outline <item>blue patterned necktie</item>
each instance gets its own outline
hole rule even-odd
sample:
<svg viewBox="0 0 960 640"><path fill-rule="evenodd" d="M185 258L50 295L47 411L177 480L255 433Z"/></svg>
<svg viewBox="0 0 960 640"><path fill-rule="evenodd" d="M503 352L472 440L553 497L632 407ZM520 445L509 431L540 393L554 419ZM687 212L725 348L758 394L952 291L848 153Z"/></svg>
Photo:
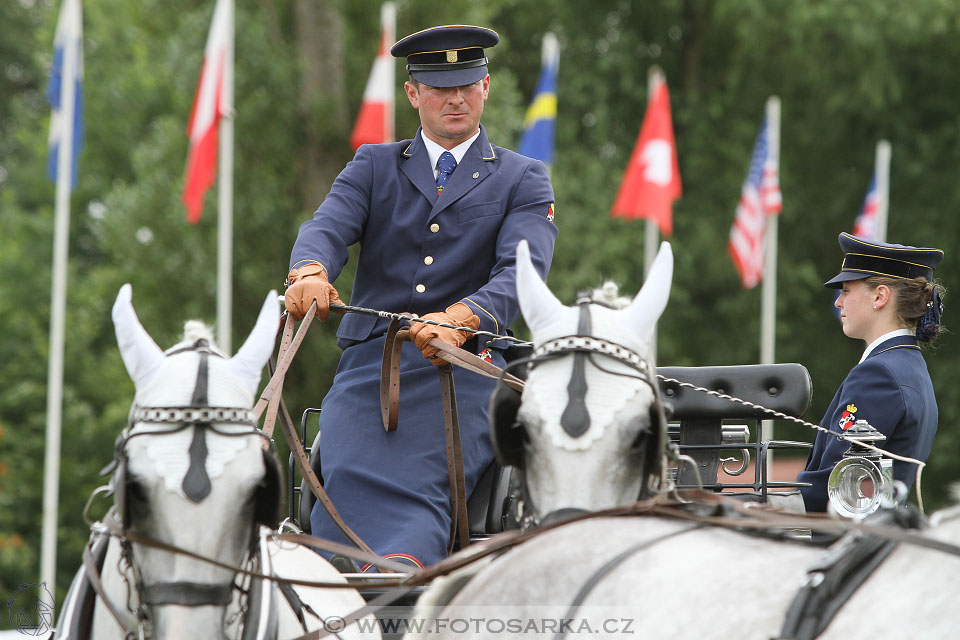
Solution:
<svg viewBox="0 0 960 640"><path fill-rule="evenodd" d="M437 183L438 195L442 193L450 177L457 165L456 158L448 151L444 151L440 156L437 163L438 174L437 177Z"/></svg>

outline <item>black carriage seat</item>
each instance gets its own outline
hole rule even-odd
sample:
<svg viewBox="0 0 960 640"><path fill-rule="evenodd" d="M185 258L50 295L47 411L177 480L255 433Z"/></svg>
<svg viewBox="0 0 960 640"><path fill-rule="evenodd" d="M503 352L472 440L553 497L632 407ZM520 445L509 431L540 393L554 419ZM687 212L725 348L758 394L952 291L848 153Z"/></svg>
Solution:
<svg viewBox="0 0 960 640"><path fill-rule="evenodd" d="M487 468L481 476L467 503L470 539L481 539L509 528L516 528L516 521L513 517L513 503L518 492L513 483L514 467L502 467L495 459ZM299 525L305 533L311 533L310 515L316 500L304 478L300 486L300 496L298 512ZM317 477L321 478L318 433L310 450L309 458L310 464Z"/></svg>
<svg viewBox="0 0 960 640"><path fill-rule="evenodd" d="M812 396L812 383L806 367L796 363L690 367L658 367L658 375L717 391L792 416L801 417L809 408ZM680 446L722 444L723 420L759 420L771 418L761 410L681 386L675 382L666 382L660 379L660 388L670 422L680 422ZM685 451L697 461L702 482L705 486L715 484L722 450L718 449L700 449ZM695 485L695 475L688 465L682 465L678 471L677 482L681 485Z"/></svg>
<svg viewBox="0 0 960 640"><path fill-rule="evenodd" d="M807 368L796 363L720 366L684 367L657 367L658 375L724 393L784 413L795 416L802 416L809 407L812 397L812 384ZM763 419L767 417L762 411L681 386L673 382L666 382L661 379L660 386L664 402L672 406L672 416L673 420Z"/></svg>

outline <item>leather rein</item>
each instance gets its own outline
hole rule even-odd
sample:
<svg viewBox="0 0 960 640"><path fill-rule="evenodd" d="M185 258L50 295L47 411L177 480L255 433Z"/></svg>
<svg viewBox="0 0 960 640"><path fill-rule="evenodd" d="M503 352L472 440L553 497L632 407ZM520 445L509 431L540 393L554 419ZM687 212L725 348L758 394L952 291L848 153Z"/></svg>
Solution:
<svg viewBox="0 0 960 640"><path fill-rule="evenodd" d="M288 314L281 332L280 347L277 366L253 410L255 419L266 413L262 431L271 437L278 417L297 466L311 491L339 529L352 544L362 551L373 554L372 550L352 531L339 514L310 465L308 456L296 432L289 414L282 399L282 387L285 375L316 314L315 302L304 317L294 336L294 319ZM447 552L453 551L455 541L459 541L461 550L467 546L469 533L464 474L453 374L451 365L437 367L440 376L451 501L451 531ZM399 415L399 388L402 342L400 337L401 321L415 318L401 314L387 314L391 319L385 341L381 377L381 409L384 428L389 432L397 429ZM443 353L444 359L476 373L495 379L503 377L504 383L522 392L523 381L509 374L504 377L500 368L463 349L433 339L430 344ZM342 305L332 305L331 310L341 314L359 309Z"/></svg>

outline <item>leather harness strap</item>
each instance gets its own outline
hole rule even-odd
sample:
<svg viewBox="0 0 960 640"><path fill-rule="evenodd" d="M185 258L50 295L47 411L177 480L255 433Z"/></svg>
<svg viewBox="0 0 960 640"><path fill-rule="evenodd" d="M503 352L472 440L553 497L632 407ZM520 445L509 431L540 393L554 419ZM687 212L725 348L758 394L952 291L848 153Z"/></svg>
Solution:
<svg viewBox="0 0 960 640"><path fill-rule="evenodd" d="M165 605L200 606L213 605L224 606L230 603L232 598L232 585L208 584L188 582L173 582L169 583L159 583L143 587L142 602L147 605Z"/></svg>
<svg viewBox="0 0 960 640"><path fill-rule="evenodd" d="M107 595L103 587L101 580L101 575L91 550L91 544L85 546L82 559L86 574L87 579L95 591L97 595L104 604L127 638L135 638L137 634L132 630L126 626L117 607Z"/></svg>
<svg viewBox="0 0 960 640"><path fill-rule="evenodd" d="M451 363L478 374L495 379L502 379L506 385L522 393L524 386L524 381L510 373L505 373L501 368L461 348L443 342L435 338L429 341L430 346L434 347L444 354L444 359Z"/></svg>
<svg viewBox="0 0 960 640"><path fill-rule="evenodd" d="M263 390L260 398L254 408L255 419L259 419L271 398L282 389L283 378L303 340L307 330L315 317L317 306L315 301L303 319L289 347L283 354L277 365L277 371Z"/></svg>
<svg viewBox="0 0 960 640"><path fill-rule="evenodd" d="M450 364L437 367L440 378L450 496L450 512L451 518L448 554L452 552L458 538L461 550L469 544L469 525L463 461L453 372ZM381 376L380 396L383 425L387 432L394 432L398 427L400 374L402 355L402 341L407 334L399 333L400 321L395 318L390 322L385 338ZM429 342L434 346L450 347L436 338Z"/></svg>
<svg viewBox="0 0 960 640"><path fill-rule="evenodd" d="M400 319L392 318L386 332L381 372L381 384L380 389L381 409L384 428L388 432L395 431L398 423L399 403L399 379L402 349L402 341L396 338L400 325Z"/></svg>
<svg viewBox="0 0 960 640"><path fill-rule="evenodd" d="M358 535L349 528L337 511L309 463L308 457L295 431L282 399L282 387L285 374L304 338L306 331L316 314L316 302L314 302L304 317L300 327L294 337L293 333L294 319L288 314L283 328L278 357L278 364L254 409L255 419L259 419L265 407L267 412L262 430L268 437L272 436L277 416L282 411L281 426L289 445L294 460L312 492L338 528L355 546L366 552L373 553Z"/></svg>
<svg viewBox="0 0 960 640"><path fill-rule="evenodd" d="M294 460L312 492L341 532L358 548L369 553L374 553L356 533L352 531L339 514L310 465L308 457L298 436L284 408L284 419L281 419L281 426L289 444Z"/></svg>
<svg viewBox="0 0 960 640"><path fill-rule="evenodd" d="M831 548L827 556L808 569L806 581L796 594L785 615L784 623L777 640L812 640L820 635L858 589L898 546L900 542L861 531L849 533ZM893 531L918 530L928 525L915 509L879 511L868 519L868 524L889 526Z"/></svg>
<svg viewBox="0 0 960 640"><path fill-rule="evenodd" d="M464 467L458 418L454 379L451 365L447 364L438 368L441 384L448 470L448 477L450 482L451 510L451 528L448 554L452 553L455 539L459 538L460 549L465 549L469 543L469 524L467 510L467 499L465 486Z"/></svg>
<svg viewBox="0 0 960 640"><path fill-rule="evenodd" d="M285 375L286 368L278 374L275 370L270 382L276 384L276 392L269 400L267 406L267 411L262 431L268 436L272 436L280 402L282 398L281 390ZM292 342L294 321L291 315L287 315L285 324L282 330L281 340L278 355L278 362L283 362L285 356L290 349ZM287 361L292 363L292 354L291 359Z"/></svg>

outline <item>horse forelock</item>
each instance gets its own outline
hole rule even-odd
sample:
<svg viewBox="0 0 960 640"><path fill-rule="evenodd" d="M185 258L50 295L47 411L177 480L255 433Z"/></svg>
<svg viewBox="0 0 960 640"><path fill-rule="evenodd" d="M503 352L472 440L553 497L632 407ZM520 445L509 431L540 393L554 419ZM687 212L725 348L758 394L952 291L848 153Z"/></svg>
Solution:
<svg viewBox="0 0 960 640"><path fill-rule="evenodd" d="M629 306L632 301L629 297L619 295L619 284L609 280L604 282L601 286L592 290L589 296L593 301L611 308L617 310L623 309Z"/></svg>
<svg viewBox="0 0 960 640"><path fill-rule="evenodd" d="M199 320L187 320L184 325L183 339L182 342L187 343L192 343L201 339L205 340L212 346L214 343L214 332L212 327Z"/></svg>

